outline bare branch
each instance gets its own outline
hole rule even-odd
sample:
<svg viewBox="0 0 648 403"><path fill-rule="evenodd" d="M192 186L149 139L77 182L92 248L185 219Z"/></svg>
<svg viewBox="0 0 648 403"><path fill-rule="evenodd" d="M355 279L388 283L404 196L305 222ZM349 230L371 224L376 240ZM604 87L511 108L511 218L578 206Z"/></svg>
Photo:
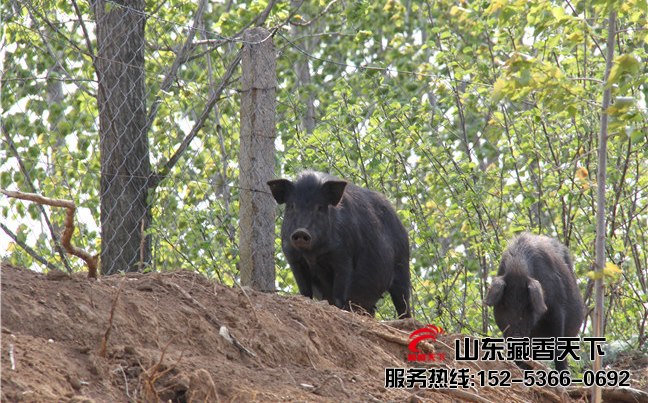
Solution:
<svg viewBox="0 0 648 403"><path fill-rule="evenodd" d="M192 42L192 50L202 45L209 45L209 47L197 53L187 57L186 62L194 60L199 58L218 48L225 43L236 42L241 42L241 36L247 28L253 25L260 26L264 24L272 8L276 2L276 0L271 1L263 12L250 22L244 26L236 33L231 37L220 39L205 39ZM297 10L294 10L286 19L286 20L276 27L272 29L271 36L282 26L288 23Z"/></svg>
<svg viewBox="0 0 648 403"><path fill-rule="evenodd" d="M228 67L219 85L210 96L198 120L172 156L163 167L154 174L149 182L149 188L156 188L159 183L165 178L178 161L193 139L202 128L211 111L224 90L240 61L243 53L240 49L235 58Z"/></svg>
<svg viewBox="0 0 648 403"><path fill-rule="evenodd" d="M567 79L575 81L592 81L599 84L603 84L603 81L595 78L587 77L570 77Z"/></svg>
<svg viewBox="0 0 648 403"><path fill-rule="evenodd" d="M92 58L92 56L82 49L73 41L69 37L63 33L46 17L42 14L37 11L31 4L27 5L29 3L23 3L26 4L29 12L35 14L47 24L52 30L58 34L69 44L82 54L86 55ZM32 18L33 20L33 15Z"/></svg>
<svg viewBox="0 0 648 403"><path fill-rule="evenodd" d="M14 233L7 227L4 224L0 223L0 228L19 246L33 258L40 263L44 265L50 270L60 270L56 266L47 261L46 259L41 256L34 250L22 241L18 239L17 235Z"/></svg>
<svg viewBox="0 0 648 403"><path fill-rule="evenodd" d="M76 0L72 0L72 3L75 10L75 12L79 20L84 36L86 43L86 45L88 49L89 55L92 59L94 64L94 52L88 32L83 18L79 8L77 4Z"/></svg>
<svg viewBox="0 0 648 403"><path fill-rule="evenodd" d="M221 160L222 161L221 166L220 178L222 182L222 193L225 210L225 216L230 217L230 197L231 197L228 184L227 165L228 165L229 157L225 144L223 133L223 128L220 122L220 113L218 105L215 105L213 109L214 115L214 121L216 125L216 132L219 145ZM214 76L214 70L212 64L211 54L207 51L206 55L207 69L209 81L209 94L212 94L215 90L216 84ZM235 232L231 223L228 223L226 228L231 242L234 242L233 235ZM204 18L201 22L202 33L205 38L207 38L207 32L204 30L205 24ZM217 272L220 279L220 273L217 269ZM201 231L204 237L204 232Z"/></svg>
<svg viewBox="0 0 648 403"><path fill-rule="evenodd" d="M51 237L53 241L55 250L57 251L68 273L72 273L72 269L60 244L56 233L43 206L39 204L39 209L50 232ZM38 191L33 183L24 163L17 149L13 140L5 129L4 122L0 125L3 133L8 144L19 164L20 169L27 183L33 192Z"/></svg>
<svg viewBox="0 0 648 403"><path fill-rule="evenodd" d="M323 10L310 20L301 23L293 21L292 20L291 24L297 26L306 26L310 25L315 21L321 17L328 12L331 7L338 1L336 0L332 0L325 6ZM300 6L300 8L303 3L303 0Z"/></svg>
<svg viewBox="0 0 648 403"><path fill-rule="evenodd" d="M277 0L271 0L267 6L260 14L247 24L245 25L227 41L233 41L240 40L240 38L247 29L253 25L257 26L261 26L264 24L268 17ZM280 25L281 26L288 22L292 16L292 14ZM272 36L276 30L274 29L271 34Z"/></svg>
<svg viewBox="0 0 648 403"><path fill-rule="evenodd" d="M192 46L193 39L199 23L205 10L207 1L205 0L201 0L195 13L192 26L189 30L187 37L183 45L171 66L161 85L155 100L152 105L144 129L144 133L148 133L158 111L162 100L161 94L167 91L176 78L179 67L185 62L188 53Z"/></svg>
<svg viewBox="0 0 648 403"><path fill-rule="evenodd" d="M96 278L97 276L98 255L92 256L85 251L71 245L71 238L74 232L74 214L76 210L76 206L73 202L68 200L47 198L37 194L31 193L27 193L16 191L11 191L0 189L0 193L6 194L6 196L34 202L43 205L43 204L58 207L62 207L67 209L67 213L65 221L65 227L61 241L63 246L67 252L84 260L88 266L89 272L88 276Z"/></svg>
<svg viewBox="0 0 648 403"><path fill-rule="evenodd" d="M45 48L52 58L56 64L66 76L68 81L77 83L78 88L94 98L96 94L83 84L83 80L75 79L66 69L61 62L59 57L55 54L49 43L50 43L47 37L42 33L40 25L29 7L27 7L27 11L37 27L31 29L37 32ZM44 19L46 23L51 24L48 20ZM60 35L64 35L63 34L59 32Z"/></svg>
<svg viewBox="0 0 648 403"><path fill-rule="evenodd" d="M204 125L213 108L227 85L242 57L242 48L226 70L219 85L211 94L197 122L172 156L167 162L157 173L153 174L149 182L149 188L155 189L168 174L178 161L193 139ZM262 25L268 17L272 8L277 0L272 0L260 15L252 21L258 26ZM201 13L199 5L199 9L194 19L194 24L189 35L193 38L194 33L199 22L199 18ZM147 123L146 131L150 128L154 115L153 110ZM268 37L272 37L279 27L273 29ZM191 42L189 41L185 42L186 47L191 47ZM159 101L152 107L156 109L159 107ZM183 54L182 49L179 56Z"/></svg>
<svg viewBox="0 0 648 403"><path fill-rule="evenodd" d="M269 2L267 6L262 13L253 20L254 25L259 26L263 25L267 19L273 7L277 0L273 0ZM239 35L247 29L247 27L244 27L243 29L239 31Z"/></svg>
<svg viewBox="0 0 648 403"><path fill-rule="evenodd" d="M591 26L590 27L586 20L584 20L584 22L587 27L588 28L584 31L589 33L590 34L588 36L592 39L594 43L601 55L605 54L604 53L599 44L596 37L592 32L593 30ZM579 14L569 0L565 0L567 4L574 14L574 15L578 15Z"/></svg>

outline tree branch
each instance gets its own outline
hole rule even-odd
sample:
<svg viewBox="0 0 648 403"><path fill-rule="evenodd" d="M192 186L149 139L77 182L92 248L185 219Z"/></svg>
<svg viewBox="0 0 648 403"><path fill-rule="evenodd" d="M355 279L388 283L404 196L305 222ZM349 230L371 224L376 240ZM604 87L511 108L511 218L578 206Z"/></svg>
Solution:
<svg viewBox="0 0 648 403"><path fill-rule="evenodd" d="M33 183L24 163L12 139L9 135L5 128L4 123L1 123L0 127L11 150L18 162L21 171L33 193L34 192L38 191ZM60 244L55 231L43 206L39 204L38 207L49 230L54 244L54 248L58 253L61 258L66 269L70 273L72 273L72 269Z"/></svg>
<svg viewBox="0 0 648 403"><path fill-rule="evenodd" d="M264 24L268 17L273 7L277 0L273 0L269 2L267 6L261 14L254 19L252 23L257 26L260 26ZM247 27L246 27L239 31L239 35L247 29Z"/></svg>
<svg viewBox="0 0 648 403"><path fill-rule="evenodd" d="M226 43L239 41L246 29L253 25L260 26L264 24L272 8L277 0L271 1L263 12L249 23L242 27L239 31L229 38L219 39L207 39L195 41L192 43L193 48L197 48L202 45L209 45L209 48L202 51L187 58L187 61L192 61L216 49ZM287 17L285 21L280 24L271 31L271 37L276 32L278 28L288 23L293 16L297 9L296 9Z"/></svg>
<svg viewBox="0 0 648 403"><path fill-rule="evenodd" d="M289 23L292 25L305 27L304 26L310 25L325 14L328 13L329 9L339 0L331 0L324 8L321 12L311 19L311 20L303 22L297 22L293 21ZM303 0L297 8L299 8L303 5L304 1Z"/></svg>
<svg viewBox="0 0 648 403"><path fill-rule="evenodd" d="M73 41L67 36L60 31L50 20L40 13L34 8L32 4L26 5L29 3L24 3L27 7L31 15L32 11L35 14L47 24L52 30L58 34L69 44L82 54L89 55L92 59L92 55L89 54L82 49ZM33 20L33 15L32 18Z"/></svg>
<svg viewBox="0 0 648 403"><path fill-rule="evenodd" d="M79 8L77 4L76 0L72 0L72 3L75 10L75 12L79 20L84 36L90 57L92 58L94 64L94 52L88 32L86 26Z"/></svg>
<svg viewBox="0 0 648 403"><path fill-rule="evenodd" d="M84 260L88 266L89 272L88 276L97 278L98 255L92 256L84 250L74 247L71 243L71 238L74 232L74 214L76 210L76 206L73 202L68 200L47 198L37 194L31 193L27 193L16 191L11 191L0 189L0 193L6 194L6 196L34 202L40 205L48 205L56 207L62 207L67 209L64 232L61 241L63 246L67 252Z"/></svg>
<svg viewBox="0 0 648 403"><path fill-rule="evenodd" d="M235 58L228 67L218 87L212 93L198 119L188 135L184 139L176 151L163 167L153 174L149 182L149 188L155 189L159 184L169 173L178 161L193 139L205 124L205 122L229 81L240 61L242 57L242 50L239 50Z"/></svg>
<svg viewBox="0 0 648 403"><path fill-rule="evenodd" d="M59 270L59 268L49 262L41 256L34 250L22 241L18 239L17 235L14 233L7 227L4 224L0 223L0 228L19 246L33 258L51 270Z"/></svg>
<svg viewBox="0 0 648 403"><path fill-rule="evenodd" d="M218 88L210 97L205 108L201 114L199 119L171 158L165 165L160 172L152 176L152 180L149 184L149 188L155 188L177 162L182 154L204 124L212 109L241 59L242 54L240 50L235 59L228 68ZM160 87L160 93L168 90L175 79L178 69L187 59L188 52L194 48L193 39L202 17L206 4L206 0L201 0L193 20L193 23L186 40L173 63L169 72L163 81ZM262 25L267 19L276 1L277 0L271 0L267 6L249 25L254 24L258 26ZM144 130L146 134L149 131L161 103L161 98L159 95L153 103ZM237 35L244 31L246 27L244 27ZM275 29L270 35L274 35Z"/></svg>
<svg viewBox="0 0 648 403"><path fill-rule="evenodd" d="M150 130L162 100L162 96L161 95L169 89L176 78L179 67L185 62L188 53L191 49L194 36L205 9L207 1L205 0L201 0L194 16L192 26L189 30L187 37L183 45L172 64L170 69L161 84L156 97L151 107L144 131L145 135Z"/></svg>
<svg viewBox="0 0 648 403"><path fill-rule="evenodd" d="M37 28L31 28L37 32L42 41L45 48L52 58L57 66L59 66L69 81L75 82L80 89L92 97L96 97L96 94L88 88L79 80L74 78L67 70L63 65L59 58L54 52L49 43L48 37L41 31L41 25L40 25L29 7L26 8L31 18L37 26ZM45 18L41 16L41 17L50 27L53 26L50 21ZM56 30L59 35L63 36L65 35ZM94 63L94 58L91 56Z"/></svg>

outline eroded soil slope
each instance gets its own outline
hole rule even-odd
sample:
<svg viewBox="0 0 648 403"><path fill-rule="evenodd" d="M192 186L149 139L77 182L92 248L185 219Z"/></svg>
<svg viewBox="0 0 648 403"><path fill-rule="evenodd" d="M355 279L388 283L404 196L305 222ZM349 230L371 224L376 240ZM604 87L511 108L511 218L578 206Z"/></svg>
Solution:
<svg viewBox="0 0 648 403"><path fill-rule="evenodd" d="M384 389L384 367L406 367L408 333L420 325L412 321L387 324L298 296L284 296L226 287L191 272L132 274L89 280L82 274L68 276L62 273L42 274L5 265L1 268L2 296L2 401L9 401L220 401L427 401L479 400L538 401L568 399L564 393L554 389L506 388L476 388L463 391ZM442 335L434 345L438 352L446 352L446 361L437 365L477 369L485 363L470 364L454 362L452 348L456 335ZM494 368L515 368L510 363L488 363Z"/></svg>

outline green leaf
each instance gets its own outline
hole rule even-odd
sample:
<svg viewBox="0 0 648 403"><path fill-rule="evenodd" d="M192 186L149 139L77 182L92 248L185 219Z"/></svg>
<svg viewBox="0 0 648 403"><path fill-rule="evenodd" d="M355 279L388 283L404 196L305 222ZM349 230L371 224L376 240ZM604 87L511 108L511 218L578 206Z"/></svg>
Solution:
<svg viewBox="0 0 648 403"><path fill-rule="evenodd" d="M625 54L615 58L614 63L609 75L606 86L609 87L618 82L624 74L634 75L638 73L641 66L640 62L634 55L630 54Z"/></svg>

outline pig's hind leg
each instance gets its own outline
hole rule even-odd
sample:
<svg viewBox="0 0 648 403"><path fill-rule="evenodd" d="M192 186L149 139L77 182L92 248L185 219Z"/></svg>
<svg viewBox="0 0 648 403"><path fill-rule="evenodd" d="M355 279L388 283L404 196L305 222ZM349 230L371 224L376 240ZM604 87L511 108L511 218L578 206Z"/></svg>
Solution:
<svg viewBox="0 0 648 403"><path fill-rule="evenodd" d="M566 336L565 331L565 315L562 309L557 309L556 307L552 307L536 325L531 334L531 338L542 337L551 337L556 341L554 361L556 370L560 371L564 370L568 370L568 364L566 360L558 360L558 356L562 349L558 347L557 338Z"/></svg>
<svg viewBox="0 0 648 403"><path fill-rule="evenodd" d="M391 286L388 291L389 292L396 310L398 314L398 318L407 318L411 317L410 306L410 285L409 281L403 281L397 276L394 280Z"/></svg>
<svg viewBox="0 0 648 403"><path fill-rule="evenodd" d="M565 316L564 312L560 312L555 316L554 337L566 337L565 322ZM565 370L569 370L567 358L559 361L558 356L561 353L562 349L558 347L558 342L556 342L555 359L554 361L556 370L561 371Z"/></svg>

